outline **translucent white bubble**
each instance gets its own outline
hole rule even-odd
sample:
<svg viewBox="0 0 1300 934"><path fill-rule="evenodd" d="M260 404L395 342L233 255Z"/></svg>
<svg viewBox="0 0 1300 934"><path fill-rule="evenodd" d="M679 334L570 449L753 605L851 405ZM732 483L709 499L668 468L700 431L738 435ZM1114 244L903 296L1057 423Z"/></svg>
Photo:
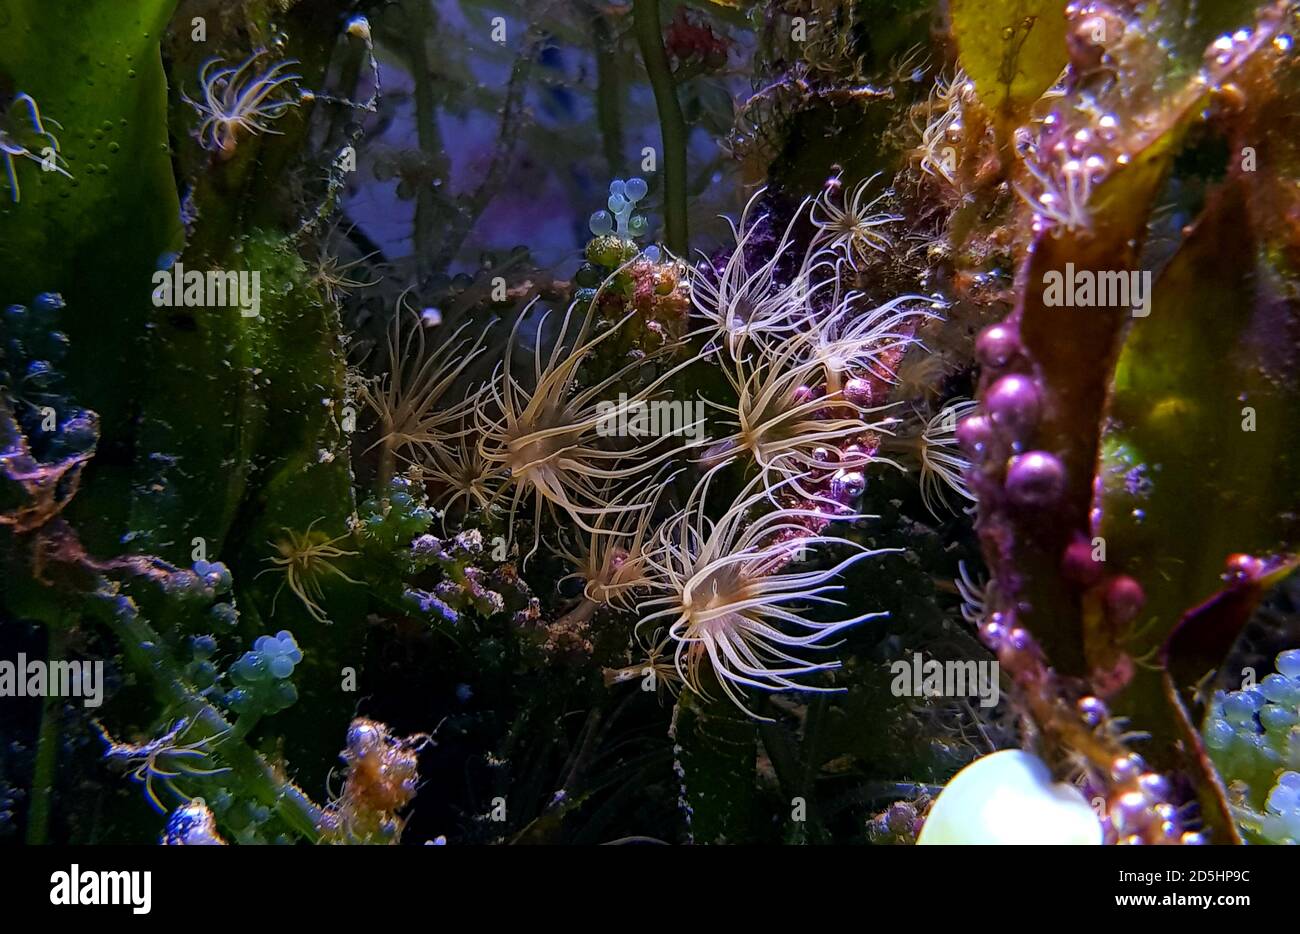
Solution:
<svg viewBox="0 0 1300 934"><path fill-rule="evenodd" d="M642 179L638 177L634 177L627 180L624 187L624 194L630 201L635 202L640 200L645 197L648 191L647 183Z"/></svg>
<svg viewBox="0 0 1300 934"><path fill-rule="evenodd" d="M593 213L589 220L589 227L592 233L597 236L605 236L611 233L613 229L613 219L609 212L604 210L600 210Z"/></svg>

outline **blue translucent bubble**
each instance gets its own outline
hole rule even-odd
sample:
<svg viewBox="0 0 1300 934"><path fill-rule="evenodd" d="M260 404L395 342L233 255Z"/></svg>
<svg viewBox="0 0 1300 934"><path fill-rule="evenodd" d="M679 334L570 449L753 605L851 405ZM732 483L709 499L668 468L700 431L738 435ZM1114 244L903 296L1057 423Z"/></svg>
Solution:
<svg viewBox="0 0 1300 934"><path fill-rule="evenodd" d="M291 682L285 681L281 681L276 683L274 690L276 699L282 708L287 707L295 703L298 697L298 693L295 686Z"/></svg>
<svg viewBox="0 0 1300 934"><path fill-rule="evenodd" d="M634 177L627 180L624 186L624 194L630 201L635 202L639 201L646 196L648 189L647 183L642 179L638 177Z"/></svg>
<svg viewBox="0 0 1300 934"><path fill-rule="evenodd" d="M1205 742L1210 749L1223 750L1229 747L1235 735L1235 730L1226 720L1216 719L1210 725L1205 734Z"/></svg>
<svg viewBox="0 0 1300 934"><path fill-rule="evenodd" d="M1300 679L1300 649L1294 649L1278 654L1276 662L1278 671L1283 675L1292 679Z"/></svg>
<svg viewBox="0 0 1300 934"><path fill-rule="evenodd" d="M1224 700L1223 707L1224 714L1229 723L1244 724L1252 722L1257 707L1243 693L1233 693Z"/></svg>
<svg viewBox="0 0 1300 934"><path fill-rule="evenodd" d="M232 628L238 624L238 613L233 605L226 603L219 603L212 607L208 615L212 618L214 625L224 628Z"/></svg>
<svg viewBox="0 0 1300 934"><path fill-rule="evenodd" d="M66 304L60 294L49 292L38 294L33 303L33 307L39 311L48 312L56 311L64 308Z"/></svg>
<svg viewBox="0 0 1300 934"><path fill-rule="evenodd" d="M226 702L229 707L237 713L245 713L250 711L253 707L251 694L245 688L236 688L226 694Z"/></svg>
<svg viewBox="0 0 1300 934"><path fill-rule="evenodd" d="M1266 730L1273 732L1286 732L1300 720L1296 712L1276 705L1269 705L1259 712L1260 722Z"/></svg>
<svg viewBox="0 0 1300 934"><path fill-rule="evenodd" d="M608 211L600 210L592 214L589 220L589 227L593 235L598 236L605 236L611 234L614 228L614 222L612 217Z"/></svg>

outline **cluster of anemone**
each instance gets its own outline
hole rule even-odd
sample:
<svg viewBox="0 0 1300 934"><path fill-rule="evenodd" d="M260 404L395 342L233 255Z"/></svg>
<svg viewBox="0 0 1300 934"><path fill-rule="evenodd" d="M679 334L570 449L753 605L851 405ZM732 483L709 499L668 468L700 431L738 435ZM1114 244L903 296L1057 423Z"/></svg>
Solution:
<svg viewBox="0 0 1300 934"><path fill-rule="evenodd" d="M784 231L773 231L767 217L756 213L759 192L732 227L734 243L721 257L698 266L692 299L709 335L704 353L717 361L734 395L734 403L709 402L723 426L698 459L706 470L687 507L669 519L647 561L653 597L642 605L641 629L655 628L651 658L671 649L678 678L691 690L704 694L703 667L711 668L728 698L745 710L744 689L782 691L801 686L793 679L836 667L834 663L801 660L802 649L826 648L835 633L874 614L829 624L812 623L793 608L818 596L860 553L829 570L790 574L787 568L811 546L841 541L822 534L832 520L857 518L851 507L865 487L864 470L874 463L893 463L880 455L882 440L900 420L880 415L903 356L921 346L915 330L943 307L931 297L905 294L874 305L845 284L871 228L888 222L864 202L870 178L852 192L838 215L829 196L817 200L811 218L817 229L805 254L796 254L791 230L807 203L800 204ZM959 400L919 427L922 498L930 509L944 500L943 485L970 499L964 480L965 460L954 450L956 415L970 406ZM704 513L707 490L720 470L733 462L754 473L743 495L714 523ZM840 231L828 223L849 217ZM887 245L882 233L869 249Z"/></svg>
<svg viewBox="0 0 1300 934"><path fill-rule="evenodd" d="M886 387L898 382L897 369L910 348L925 349L914 335L921 322L940 317L941 304L924 295L901 295L872 307L859 292L845 288L845 271L853 266L843 254L844 244L817 234L804 257L770 256L758 267L768 271L780 264L795 270L789 283L765 276L745 280L748 308L781 308L780 327L755 340L738 328L710 344L736 397L735 405L709 403L721 413L728 433L711 443L703 459L712 470L741 458L756 466L770 488L789 479L798 494L812 501L844 503L842 497L812 489L808 481L846 480L849 491L861 493L861 470L873 462L895 463L877 454L881 441L900 420L881 416ZM925 503L929 510L944 500L943 485L967 499L972 498L963 481L965 462L955 450L950 412L935 417L917 433L917 460ZM712 327L720 329L737 294L712 290L714 265L706 265L697 277L696 304ZM721 267L741 271L755 266L745 258L756 227L745 219L754 206L752 200L737 228L736 245ZM778 240L777 250L789 248L787 235Z"/></svg>
<svg viewBox="0 0 1300 934"><path fill-rule="evenodd" d="M1089 126L1071 130L1058 111L1052 110L1041 122L1036 138L1028 132L1020 133L1016 143L1024 167L1035 183L1032 187L1017 184L1014 189L1032 210L1034 231L1057 237L1067 234L1091 234L1093 221L1092 198L1094 189L1107 174L1108 160L1098 151L1101 140ZM1104 115L1102 122L1115 119Z"/></svg>
<svg viewBox="0 0 1300 934"><path fill-rule="evenodd" d="M481 387L464 394L469 362L483 347L455 332L434 355L426 352L421 324L410 334L396 321L389 343L390 375L361 393L379 418L382 444L422 467L424 479L446 490L442 505L499 516L514 535L520 519L531 518L531 559L540 546L545 519L559 527L557 550L583 585L582 596L560 621L582 627L599 610L638 615L637 633L658 681L709 696L714 678L727 698L752 715L745 691L828 690L807 680L838 666L834 658L809 660L803 655L831 648L840 632L879 613L822 623L803 611L830 602L840 574L874 552L825 532L833 521L860 519L853 508L873 462L892 463L879 454L881 439L899 419L880 416L901 359L918 342L914 331L940 307L930 296L903 295L874 306L844 283L863 250L888 246L866 192L870 178L840 202L804 199L783 226L773 224L756 193L731 228L733 242L716 260L700 262L689 281L700 349L692 356L675 343L610 364L610 349L623 346L623 328L640 313L616 296L620 274L655 257L623 256L597 289L589 289L560 315L533 302L519 312L501 358ZM719 366L733 393L726 401L705 400L720 427L710 438L611 437L607 428L665 395L671 378L698 360ZM936 498L935 483L960 484L960 464L951 447L951 410L922 429L931 453L919 463L927 505ZM748 478L741 493L715 521L705 512L720 471L733 464ZM824 547L848 548L850 554L829 568L802 570L809 553ZM672 508L670 479L691 469L697 478L683 508ZM796 230L809 218L816 228L806 249L796 245ZM644 665L615 671L614 682L627 679Z"/></svg>
<svg viewBox="0 0 1300 934"><path fill-rule="evenodd" d="M371 446L384 449L383 473L391 474L396 459L420 470L442 511L502 515L513 533L521 508L531 503L534 535L529 557L539 548L543 514L592 534L609 534L604 524L621 513L642 511L644 504L610 505L617 487L634 482L674 453L662 436L631 445L607 436L606 427L646 404L689 360L659 373L645 385L611 404L605 398L638 379L646 366L659 363L675 349L668 343L652 354L636 357L593 385L579 388L579 374L592 354L621 332L633 313L596 333L601 296L623 269L619 269L592 295L569 305L549 343L545 335L553 314L533 301L518 314L501 361L480 385L472 383L472 363L483 352L491 322L473 337L464 336L470 324L463 325L434 347L429 322L400 301L387 338L387 373L359 384L357 395L376 418L378 438ZM532 336L531 359L524 361L520 346L526 323Z"/></svg>

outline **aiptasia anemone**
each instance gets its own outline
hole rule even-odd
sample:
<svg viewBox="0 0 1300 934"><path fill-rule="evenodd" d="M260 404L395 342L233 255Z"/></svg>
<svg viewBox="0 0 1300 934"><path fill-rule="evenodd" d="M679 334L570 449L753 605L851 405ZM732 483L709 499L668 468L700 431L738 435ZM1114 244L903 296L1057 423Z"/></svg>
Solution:
<svg viewBox="0 0 1300 934"><path fill-rule="evenodd" d="M898 549L869 550L851 540L809 531L825 524L825 512L809 507L774 508L752 516L785 490L768 489L761 474L750 481L721 517L713 521L705 513L712 473L694 489L684 509L666 523L646 557L652 596L638 605L643 615L637 628L666 626L678 675L693 692L708 697L703 675L709 667L726 696L748 715L764 720L747 705L743 691L748 688L771 692L838 690L794 680L840 668L839 660L809 661L794 653L801 651L823 651L835 647L834 637L853 625L887 614L873 611L830 622L808 619L801 611L813 605L844 605L827 595L843 588L830 582L859 560ZM831 546L849 549L851 553L830 567L817 570L794 570L816 549Z"/></svg>

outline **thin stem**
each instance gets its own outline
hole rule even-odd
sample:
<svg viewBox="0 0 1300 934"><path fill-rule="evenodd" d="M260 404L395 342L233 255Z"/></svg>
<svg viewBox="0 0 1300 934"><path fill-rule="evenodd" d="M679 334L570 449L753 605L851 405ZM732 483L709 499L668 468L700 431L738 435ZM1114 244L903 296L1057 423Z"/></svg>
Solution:
<svg viewBox="0 0 1300 934"><path fill-rule="evenodd" d="M42 845L47 844L52 788L58 757L62 708L62 699L52 690L43 700L42 714L30 793L31 797L26 832L26 845ZM64 637L63 630L57 626L49 626L48 631L48 659L51 666L62 660Z"/></svg>
<svg viewBox="0 0 1300 934"><path fill-rule="evenodd" d="M439 25L432 18L434 14L427 0L404 3L402 9L410 19L405 48L408 66L414 83L415 116L419 150L430 159L437 159L441 165L445 159L438 119L437 98L426 47L426 39ZM413 237L418 272L422 278L437 269L433 261L438 233L439 208L437 194L432 185L422 183L417 187Z"/></svg>
<svg viewBox="0 0 1300 934"><path fill-rule="evenodd" d="M593 8L589 13L592 17L597 70L596 112L605 156L611 176L621 177L623 169L623 126L621 110L623 86L619 69L620 59L617 39L603 13Z"/></svg>
<svg viewBox="0 0 1300 934"><path fill-rule="evenodd" d="M663 151L664 181L665 245L677 256L686 256L688 252L687 198L686 194L687 172L686 157L687 131L670 66L663 42L659 0L633 0L634 25L643 60L655 97L659 118Z"/></svg>

